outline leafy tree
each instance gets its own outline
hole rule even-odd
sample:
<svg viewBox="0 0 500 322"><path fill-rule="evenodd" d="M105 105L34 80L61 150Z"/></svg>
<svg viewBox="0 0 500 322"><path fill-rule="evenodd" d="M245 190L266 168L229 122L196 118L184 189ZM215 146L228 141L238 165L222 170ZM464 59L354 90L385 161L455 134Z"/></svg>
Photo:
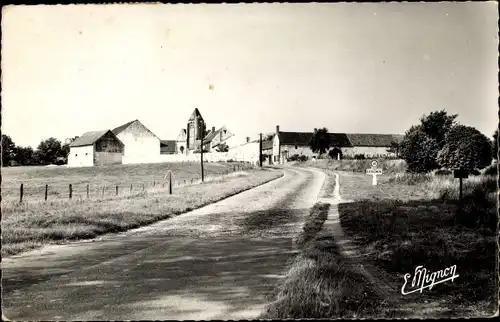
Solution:
<svg viewBox="0 0 500 322"><path fill-rule="evenodd" d="M497 129L494 134L493 136L492 147L492 158L496 160L498 159L498 149L499 151L498 140L499 130Z"/></svg>
<svg viewBox="0 0 500 322"><path fill-rule="evenodd" d="M445 110L431 112L429 115L425 115L420 118L421 125L421 130L426 134L432 139L436 141L440 149L444 146L444 141L446 134L456 123L457 114L452 115L448 115Z"/></svg>
<svg viewBox="0 0 500 322"><path fill-rule="evenodd" d="M219 152L228 152L229 148L227 144L224 142L220 144L216 147L216 151Z"/></svg>
<svg viewBox="0 0 500 322"><path fill-rule="evenodd" d="M268 134L264 134L262 140L263 141L269 141L273 139L275 134L276 133L266 133Z"/></svg>
<svg viewBox="0 0 500 322"><path fill-rule="evenodd" d="M1 142L2 166L8 166L10 165L10 161L13 160L15 152L15 144L11 138L10 136L2 134L1 137Z"/></svg>
<svg viewBox="0 0 500 322"><path fill-rule="evenodd" d="M34 152L32 148L28 146L29 147L22 147L20 146L15 148L14 158L13 158L18 164L23 165L30 165L34 164L34 160L33 158Z"/></svg>
<svg viewBox="0 0 500 322"><path fill-rule="evenodd" d="M329 148L331 144L330 140L330 136L328 132L327 128L316 129L315 127L313 135L309 143L309 145L312 151L316 153L320 152L319 153L320 156L325 153Z"/></svg>
<svg viewBox="0 0 500 322"><path fill-rule="evenodd" d="M37 157L40 164L55 164L58 157L64 156L62 148L60 141L56 139L51 137L51 138L41 141L37 148Z"/></svg>
<svg viewBox="0 0 500 322"><path fill-rule="evenodd" d="M473 170L482 169L490 165L492 160L491 151L491 141L479 131L473 127L461 125L454 125L446 135L444 147L439 152L437 158L439 165L445 168L450 169L464 168Z"/></svg>
<svg viewBox="0 0 500 322"><path fill-rule="evenodd" d="M387 148L387 152L392 153L393 153L397 156L395 157L399 157L400 153L400 143L399 143L395 141L391 141L391 146L388 150Z"/></svg>
<svg viewBox="0 0 500 322"><path fill-rule="evenodd" d="M439 149L437 142L423 131L421 126L412 126L405 134L404 138L400 145L400 152L401 156L407 163L409 172L413 172L422 173L431 171L439 167L438 166L436 159Z"/></svg>

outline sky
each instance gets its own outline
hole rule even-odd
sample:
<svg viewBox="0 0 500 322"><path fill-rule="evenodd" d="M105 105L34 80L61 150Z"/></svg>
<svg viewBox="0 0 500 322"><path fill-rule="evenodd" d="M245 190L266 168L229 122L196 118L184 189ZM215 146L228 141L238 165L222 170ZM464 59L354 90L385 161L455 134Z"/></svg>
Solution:
<svg viewBox="0 0 500 322"><path fill-rule="evenodd" d="M234 134L253 137L276 130L309 132L318 127L327 127L330 132L402 134L424 114L441 109L460 116L456 119L462 124L473 126L490 137L498 125L498 7L495 2L459 2L409 3L260 4L184 4L3 6L2 33L2 133L10 136L17 145L36 147L41 140L53 137L62 140L94 130L111 129L137 118L161 139L175 139L195 108L199 109L209 128L226 125Z"/></svg>

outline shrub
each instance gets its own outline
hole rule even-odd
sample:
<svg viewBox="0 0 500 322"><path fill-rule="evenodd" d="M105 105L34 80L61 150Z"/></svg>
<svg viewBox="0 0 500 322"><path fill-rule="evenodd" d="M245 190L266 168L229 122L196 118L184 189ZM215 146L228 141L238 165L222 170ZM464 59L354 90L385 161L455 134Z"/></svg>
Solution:
<svg viewBox="0 0 500 322"><path fill-rule="evenodd" d="M494 176L498 175L498 163L495 163L491 165L484 169L484 175L489 175Z"/></svg>
<svg viewBox="0 0 500 322"><path fill-rule="evenodd" d="M297 154L295 154L293 155L289 157L288 157L287 161L298 161L299 157L299 155Z"/></svg>
<svg viewBox="0 0 500 322"><path fill-rule="evenodd" d="M302 156L299 156L298 161L304 162L307 161L308 157L304 155L300 155Z"/></svg>
<svg viewBox="0 0 500 322"><path fill-rule="evenodd" d="M406 172L408 173L401 174L397 174L393 177L389 179L389 183L403 184L410 185L414 185L422 183L431 181L432 179L432 175L428 174L416 173Z"/></svg>
<svg viewBox="0 0 500 322"><path fill-rule="evenodd" d="M453 174L453 172L451 170L447 169L439 169L435 171L434 170L434 175L439 176L448 176Z"/></svg>
<svg viewBox="0 0 500 322"><path fill-rule="evenodd" d="M423 173L431 171L439 167L438 166L436 159L439 149L438 143L419 128L415 126L408 130L401 144L401 155L408 165L408 171L418 173Z"/></svg>
<svg viewBox="0 0 500 322"><path fill-rule="evenodd" d="M490 165L492 160L491 149L491 141L484 135L476 129L469 126L457 125L452 127L450 131L446 134L444 147L439 152L437 156L437 162L443 167L450 169L460 168L462 167L468 169L482 169Z"/></svg>
<svg viewBox="0 0 500 322"><path fill-rule="evenodd" d="M354 157L354 159L359 160L363 160L365 159L365 155L363 154L355 154Z"/></svg>

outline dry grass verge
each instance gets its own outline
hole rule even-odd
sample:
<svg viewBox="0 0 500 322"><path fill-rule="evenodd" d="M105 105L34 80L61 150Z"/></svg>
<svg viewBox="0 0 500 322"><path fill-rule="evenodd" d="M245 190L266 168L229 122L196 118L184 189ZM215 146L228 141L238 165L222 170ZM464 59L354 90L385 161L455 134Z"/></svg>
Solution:
<svg viewBox="0 0 500 322"><path fill-rule="evenodd" d="M357 242L367 259L392 277L396 277L399 284L393 286L397 289L403 285L403 274L409 273L413 274L416 267L422 264L428 271L433 272L455 265L460 276L453 283L447 282L425 290L405 297L401 296L401 301L411 300L417 303L444 303L449 309L446 316L456 316L472 314L477 316L493 314L497 307L496 292L497 279L496 268L497 243L496 178L492 176L477 176L466 180L464 184L464 197L461 203L458 199L458 180L451 177L427 176L419 178L413 176L390 181L377 187L366 188L362 178L354 176L341 176L343 190L355 187L358 197L371 189L377 189L379 196L376 201L372 198L361 198L350 195L356 202L339 205L341 224L347 235Z"/></svg>
<svg viewBox="0 0 500 322"><path fill-rule="evenodd" d="M167 188L157 190L153 192L146 192L132 196L108 198L103 200L89 200L26 204L10 203L2 203L2 256L11 255L47 244L54 243L63 243L69 240L88 239L106 233L123 231L145 225L183 213L223 199L267 182L282 176L281 171L263 170L253 170L236 175L232 175L203 184L181 187L175 190L174 195L169 195Z"/></svg>

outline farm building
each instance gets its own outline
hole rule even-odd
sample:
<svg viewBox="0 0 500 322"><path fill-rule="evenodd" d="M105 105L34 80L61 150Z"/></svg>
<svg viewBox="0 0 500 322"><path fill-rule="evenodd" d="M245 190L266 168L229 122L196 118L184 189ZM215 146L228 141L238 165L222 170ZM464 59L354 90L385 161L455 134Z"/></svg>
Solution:
<svg viewBox="0 0 500 322"><path fill-rule="evenodd" d="M177 149L175 140L161 140L160 143L160 154L175 154Z"/></svg>
<svg viewBox="0 0 500 322"><path fill-rule="evenodd" d="M160 144L160 139L138 120L134 120L118 127L112 130L113 134L115 134L120 141L125 145L123 157L123 163L145 163L154 162L159 158L161 145Z"/></svg>
<svg viewBox="0 0 500 322"><path fill-rule="evenodd" d="M79 167L99 165L120 164L122 163L122 157L124 149L124 144L109 130L104 130L102 131L97 131L87 132L77 138L69 145L70 149L68 157L68 167Z"/></svg>
<svg viewBox="0 0 500 322"><path fill-rule="evenodd" d="M392 142L401 142L403 135L383 134L356 134L334 133L329 133L331 143L331 147L328 152L330 156L336 159L341 159L345 157L354 157L355 155L362 154L366 157L373 157L394 156L394 153L388 151L392 146ZM288 158L294 155L304 155L310 158L319 155L311 150L309 143L313 135L313 132L286 132L280 131L279 126L276 126L276 134L273 139L272 156L272 163L286 163Z"/></svg>
<svg viewBox="0 0 500 322"><path fill-rule="evenodd" d="M203 140L203 142L205 149L209 152L211 152L215 150L220 144L225 142L234 135L224 126L221 127L221 128L217 130L216 131L214 126L208 133Z"/></svg>

